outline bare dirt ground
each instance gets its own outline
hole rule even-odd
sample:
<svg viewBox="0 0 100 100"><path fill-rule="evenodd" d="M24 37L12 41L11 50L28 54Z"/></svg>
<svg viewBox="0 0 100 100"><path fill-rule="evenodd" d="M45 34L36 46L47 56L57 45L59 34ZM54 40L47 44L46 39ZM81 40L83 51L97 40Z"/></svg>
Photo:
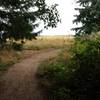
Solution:
<svg viewBox="0 0 100 100"><path fill-rule="evenodd" d="M49 49L47 50L43 50L32 52L32 51L27 52L27 57L23 60L16 64L11 67L10 68L9 70L0 77L0 100L43 100L43 96L39 88L38 87L38 80L37 80L35 75L37 71L37 68L40 62L46 59L56 56L59 50Z"/></svg>

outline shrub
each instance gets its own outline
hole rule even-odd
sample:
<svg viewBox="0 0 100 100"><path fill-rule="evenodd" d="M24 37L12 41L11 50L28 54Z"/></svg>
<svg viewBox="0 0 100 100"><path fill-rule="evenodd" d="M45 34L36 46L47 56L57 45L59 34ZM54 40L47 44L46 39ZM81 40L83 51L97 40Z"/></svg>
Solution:
<svg viewBox="0 0 100 100"><path fill-rule="evenodd" d="M21 44L15 43L15 41L12 45L12 47L13 49L18 51L22 50L23 45Z"/></svg>
<svg viewBox="0 0 100 100"><path fill-rule="evenodd" d="M79 50L80 46L79 47L76 45L77 50L74 50L74 56L73 58L76 63L77 69L73 75L73 76L69 82L71 89L70 87L71 93L73 98L75 98L79 100L95 100L100 99L100 40L97 38L94 39L86 41L83 42L83 44L81 40L81 42L82 44L79 45L82 45L85 44L85 48L80 49Z"/></svg>
<svg viewBox="0 0 100 100"><path fill-rule="evenodd" d="M65 59L62 57L61 56L55 59L51 60L48 60L45 64L45 61L42 65L42 69L41 66L38 73L38 78L40 79L40 83L48 93L55 99L52 100L99 100L100 98L100 38L98 37L90 39L83 39L81 38L77 40L76 41L75 45L71 48L72 55L68 58L70 59Z"/></svg>

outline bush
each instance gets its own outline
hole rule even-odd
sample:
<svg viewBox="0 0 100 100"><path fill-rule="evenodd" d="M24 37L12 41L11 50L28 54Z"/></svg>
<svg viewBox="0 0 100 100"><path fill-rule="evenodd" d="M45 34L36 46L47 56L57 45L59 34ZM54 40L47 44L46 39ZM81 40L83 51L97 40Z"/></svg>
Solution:
<svg viewBox="0 0 100 100"><path fill-rule="evenodd" d="M72 89L70 88L72 95L73 93L72 97L76 98L76 100L78 99L79 100L95 100L100 99L100 42L99 38L95 38L95 39L84 41L82 40L80 45L86 44L84 45L86 46L81 48L83 49L78 49L81 47L76 45L76 47L74 51L74 56L73 58L76 63L77 69L73 75L73 77L72 77L70 82L69 80L70 87L74 87Z"/></svg>
<svg viewBox="0 0 100 100"><path fill-rule="evenodd" d="M21 44L15 43L15 41L12 45L12 47L13 49L18 51L22 50L23 45Z"/></svg>
<svg viewBox="0 0 100 100"><path fill-rule="evenodd" d="M78 39L73 47L74 48L71 48L72 54L69 59L67 59L61 58L61 56L55 59L51 60L48 60L45 64L45 61L42 65L42 69L41 66L38 73L38 78L40 79L40 83L48 93L55 99L52 100L99 100L100 98L100 38L98 37L90 39Z"/></svg>

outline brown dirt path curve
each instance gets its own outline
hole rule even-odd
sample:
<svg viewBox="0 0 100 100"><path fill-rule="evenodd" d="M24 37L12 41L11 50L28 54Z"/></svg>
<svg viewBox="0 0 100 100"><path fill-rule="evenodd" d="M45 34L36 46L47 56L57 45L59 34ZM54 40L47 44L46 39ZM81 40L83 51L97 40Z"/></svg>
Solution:
<svg viewBox="0 0 100 100"><path fill-rule="evenodd" d="M35 52L34 54L27 58L26 58L20 62L14 65L5 73L0 78L0 100L43 100L43 94L42 96L41 92L38 87L37 80L35 76L37 70L37 66L38 66L40 62L46 59L56 56L59 50L49 49L47 50L43 50Z"/></svg>

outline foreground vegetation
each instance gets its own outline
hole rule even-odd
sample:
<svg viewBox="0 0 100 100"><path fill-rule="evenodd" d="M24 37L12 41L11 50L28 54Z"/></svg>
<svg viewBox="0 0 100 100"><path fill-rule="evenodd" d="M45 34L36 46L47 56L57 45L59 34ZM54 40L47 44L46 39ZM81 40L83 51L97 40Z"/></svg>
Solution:
<svg viewBox="0 0 100 100"><path fill-rule="evenodd" d="M71 50L65 50L57 57L52 59L48 59L48 60L43 62L40 66L37 73L37 76L39 80L41 87L47 94L51 100L96 100L100 99L100 36L94 35L96 36L80 37L76 38L76 42L75 43L70 49Z"/></svg>

